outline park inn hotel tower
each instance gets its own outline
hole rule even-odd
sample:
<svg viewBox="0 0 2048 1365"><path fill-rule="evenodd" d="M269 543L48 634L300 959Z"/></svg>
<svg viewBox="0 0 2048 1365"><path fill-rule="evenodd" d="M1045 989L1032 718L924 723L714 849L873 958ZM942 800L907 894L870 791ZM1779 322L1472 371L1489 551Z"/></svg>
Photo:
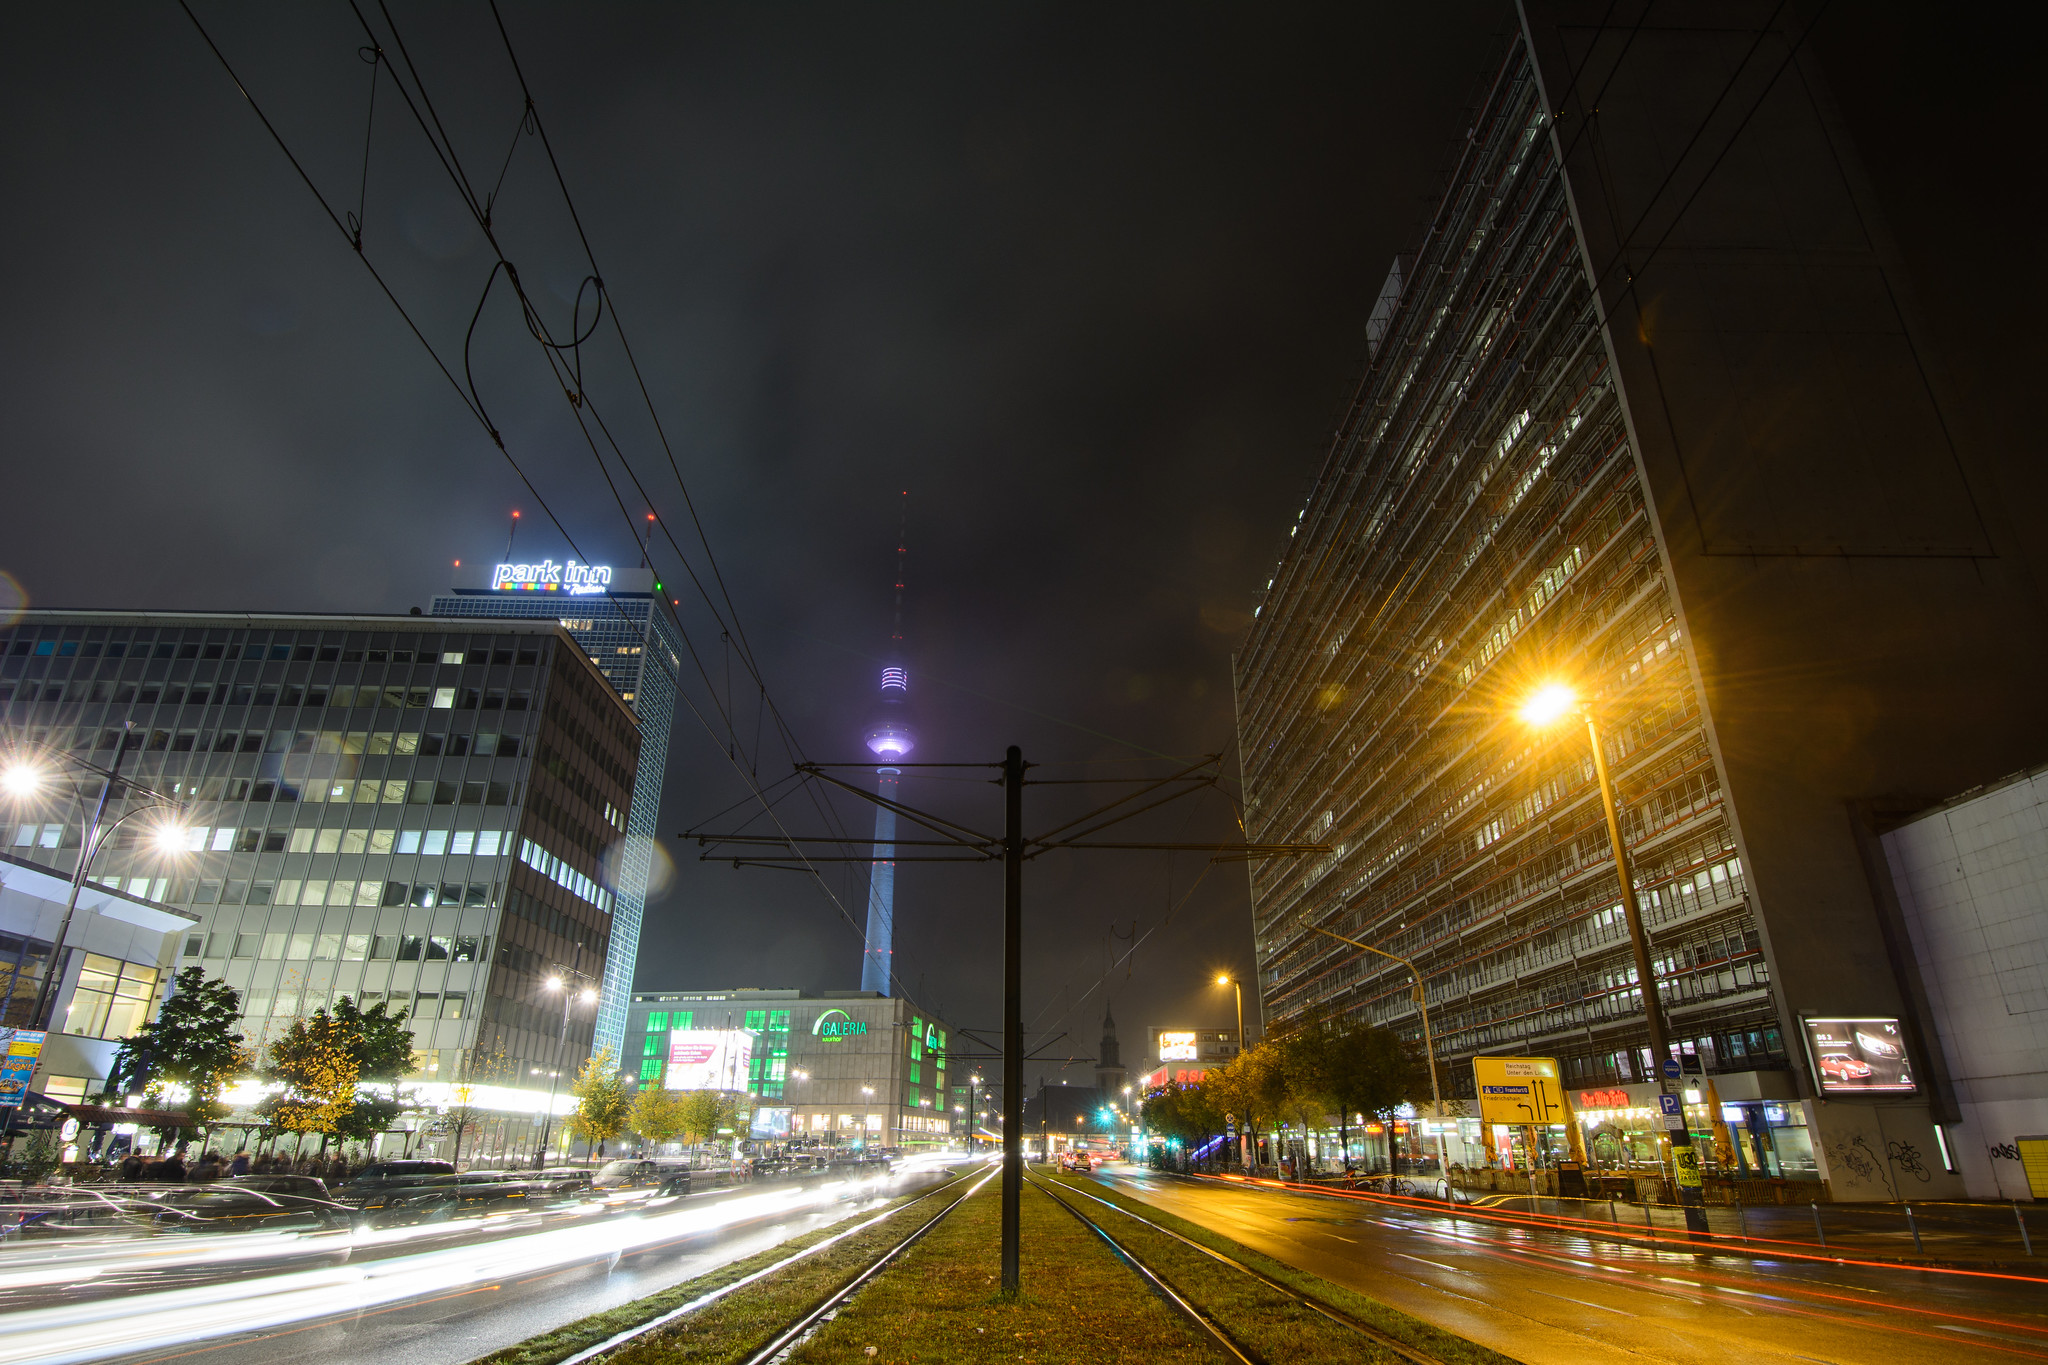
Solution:
<svg viewBox="0 0 2048 1365"><path fill-rule="evenodd" d="M1289 534L1234 670L1250 839L1327 843L1328 854L1252 864L1259 991L1276 1025L1321 1010L1422 1033L1406 970L1311 931L1320 926L1418 962L1447 1095L1472 1095L1475 1055L1553 1056L1582 1107L1647 1105L1648 1036L1585 726L1528 727L1517 714L1529 691L1561 679L1592 707L1605 744L1674 1048L1716 1088L1734 1152L1747 1172L1829 1180L1836 1197L1892 1197L1877 1177L1859 1186L1853 1148L1926 1153L1936 1198L1957 1114L1877 840L1889 821L2044 756L2042 614L1982 464L1917 323L1898 259L1789 6L1651 4L1609 21L1612 5L1524 2L1507 55L1478 92L1439 203L1411 254L1397 259L1369 322L1369 368ZM1846 1097L1819 1021L1896 1021L1902 1086Z"/></svg>
<svg viewBox="0 0 2048 1365"><path fill-rule="evenodd" d="M139 837L115 840L90 867L91 877L200 915L169 969L197 965L241 990L252 1044L340 994L410 1008L422 1081L475 1080L531 1088L559 1063L571 1072L596 1045L620 1046L676 676L664 634L648 625L653 586L614 569L620 592L567 598L520 589L437 599L438 618L35 610L0 636L0 738L55 747L109 767L125 733L122 773L189 803L192 848L166 859ZM79 853L81 808L73 803L4 810L9 854L69 874ZM562 997L543 984L560 967L602 982L599 1012L576 1004L561 1047Z"/></svg>

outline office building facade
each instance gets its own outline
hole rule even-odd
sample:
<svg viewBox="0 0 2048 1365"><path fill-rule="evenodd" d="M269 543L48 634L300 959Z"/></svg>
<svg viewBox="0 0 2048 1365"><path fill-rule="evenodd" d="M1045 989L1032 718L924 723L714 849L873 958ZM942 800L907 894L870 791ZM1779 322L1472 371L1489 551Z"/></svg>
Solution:
<svg viewBox="0 0 2048 1365"><path fill-rule="evenodd" d="M185 804L186 847L171 856L136 838L114 842L90 868L95 883L149 887L149 900L189 911L199 921L179 937L173 969L197 964L242 992L245 1035L259 1049L297 1018L344 994L409 1010L420 1080L546 1088L546 1071L573 1067L591 1050L592 1016L575 1014L562 1045L559 1000L543 983L557 966L603 976L614 900L601 859L626 826L640 744L636 718L567 632L554 622L448 622L430 618L35 611L0 636L0 740L70 751L106 766L125 742L124 772ZM83 807L73 801L10 820L15 857L67 875L78 858Z"/></svg>
<svg viewBox="0 0 2048 1365"><path fill-rule="evenodd" d="M1325 842L1328 854L1251 867L1263 1009L1279 1025L1323 1011L1422 1032L1406 968L1313 932L1322 927L1419 963L1447 1093L1471 1095L1475 1055L1557 1056L1565 1083L1596 1102L1652 1075L1641 998L1584 726L1530 730L1516 712L1538 684L1567 681L1599 721L1675 1051L1722 1102L1691 1111L1706 1160L1733 1172L1829 1180L1837 1197L1871 1197L1850 1148L1935 1150L1957 1112L1915 995L1910 951L1882 903L1874 810L2007 772L2048 738L2021 681L2042 665L2039 610L1910 307L1910 295L1822 83L1783 6L1649 7L1610 25L1600 5L1524 3L1511 47L1473 111L1443 198L1414 253L1397 261L1369 323L1370 367L1290 534L1234 668L1251 838ZM1827 1021L1893 1020L1912 1075L1856 1084ZM1659 1136L1619 1101L1606 1150L1654 1164ZM1760 1143L1730 1143L1728 1125L1759 1131Z"/></svg>
<svg viewBox="0 0 2048 1365"><path fill-rule="evenodd" d="M659 599L659 586L651 570L543 562L536 564L500 564L455 586L432 602L434 617L554 621L578 643L638 719L641 740L622 837L609 861L614 896L595 1044L623 1056L627 1004L632 991L683 649L678 627Z"/></svg>
<svg viewBox="0 0 2048 1365"><path fill-rule="evenodd" d="M792 989L736 989L719 991L646 991L631 997L625 1075L642 1087L725 1090L746 1096L748 1137L833 1145L912 1147L940 1145L967 1131L973 1065L952 1059L957 1047L947 1024L907 1000L866 991L808 993Z"/></svg>

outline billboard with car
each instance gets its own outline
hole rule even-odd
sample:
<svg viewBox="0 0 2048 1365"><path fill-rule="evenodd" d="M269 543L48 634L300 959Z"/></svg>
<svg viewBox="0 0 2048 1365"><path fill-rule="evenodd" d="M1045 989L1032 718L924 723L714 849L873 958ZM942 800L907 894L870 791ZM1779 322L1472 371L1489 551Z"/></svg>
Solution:
<svg viewBox="0 0 2048 1365"><path fill-rule="evenodd" d="M1812 1072L1823 1095L1870 1093L1910 1093L1917 1089L1898 1018L1824 1018L1808 1016L1802 1020Z"/></svg>

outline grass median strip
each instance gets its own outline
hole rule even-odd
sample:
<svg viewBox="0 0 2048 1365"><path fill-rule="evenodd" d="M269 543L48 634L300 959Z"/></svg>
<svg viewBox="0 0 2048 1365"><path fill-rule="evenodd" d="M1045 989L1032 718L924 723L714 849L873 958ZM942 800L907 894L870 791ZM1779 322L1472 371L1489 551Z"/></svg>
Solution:
<svg viewBox="0 0 2048 1365"><path fill-rule="evenodd" d="M1113 1235L1241 1343L1271 1361L1334 1360L1401 1360L1395 1353L1363 1343L1360 1338L1246 1276L1150 1228L1077 1197L1085 1192L1239 1261L1306 1296L1378 1330L1408 1346L1449 1365L1513 1365L1511 1358L1431 1325L1370 1298L1273 1259L1098 1181L1060 1177L1057 1182L1074 1188L1073 1197ZM1336 1354L1318 1354L1325 1341L1337 1343ZM1323 1331L1307 1330L1318 1323Z"/></svg>
<svg viewBox="0 0 2048 1365"><path fill-rule="evenodd" d="M1221 1357L1132 1273L1097 1236L1056 1206L1046 1194L1026 1186L1020 1205L1020 1296L1005 1300L999 1285L1000 1184L993 1181L886 1272L855 1295L841 1312L791 1355L789 1365L837 1365L871 1361L878 1365L964 1365L968 1362L1023 1362L1028 1365L1206 1365Z"/></svg>
<svg viewBox="0 0 2048 1365"><path fill-rule="evenodd" d="M895 1201L893 1210L868 1210L833 1225L807 1233L643 1299L574 1322L480 1358L474 1365L550 1365L785 1260L884 1212L894 1214L885 1221L825 1248L605 1356L606 1361L722 1362L740 1358L766 1342L785 1323L838 1288L907 1233L941 1212L960 1190L954 1190L911 1208L905 1207L926 1191L916 1191Z"/></svg>

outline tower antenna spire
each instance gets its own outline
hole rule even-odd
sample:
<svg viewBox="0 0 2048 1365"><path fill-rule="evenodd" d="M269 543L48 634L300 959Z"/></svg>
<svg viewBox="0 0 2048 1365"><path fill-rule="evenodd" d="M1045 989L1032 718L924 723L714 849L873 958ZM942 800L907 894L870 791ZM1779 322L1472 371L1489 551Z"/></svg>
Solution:
<svg viewBox="0 0 2048 1365"><path fill-rule="evenodd" d="M903 646L903 602L905 589L907 554L907 523L908 489L902 491L900 503L899 542L896 554L896 579L894 587L894 616L892 632L892 647L900 656Z"/></svg>

